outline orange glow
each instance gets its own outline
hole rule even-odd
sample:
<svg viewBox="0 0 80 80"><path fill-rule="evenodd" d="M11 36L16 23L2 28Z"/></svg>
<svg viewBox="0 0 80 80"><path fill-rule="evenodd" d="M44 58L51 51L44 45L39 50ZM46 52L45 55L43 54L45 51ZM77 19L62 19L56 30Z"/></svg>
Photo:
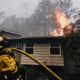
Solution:
<svg viewBox="0 0 80 80"><path fill-rule="evenodd" d="M74 29L72 25L71 27L71 24L69 23L71 23L69 19L67 18L66 14L65 14L59 10L58 9L55 13L54 17L53 17L55 20L55 25L56 23L55 27L55 31L54 29L51 33L50 31L50 35L57 36L65 36L72 33L73 31L74 33Z"/></svg>
<svg viewBox="0 0 80 80"><path fill-rule="evenodd" d="M61 28L65 28L69 23L70 25L70 22L67 18L65 14L58 10L55 12L55 17L56 23L60 25Z"/></svg>

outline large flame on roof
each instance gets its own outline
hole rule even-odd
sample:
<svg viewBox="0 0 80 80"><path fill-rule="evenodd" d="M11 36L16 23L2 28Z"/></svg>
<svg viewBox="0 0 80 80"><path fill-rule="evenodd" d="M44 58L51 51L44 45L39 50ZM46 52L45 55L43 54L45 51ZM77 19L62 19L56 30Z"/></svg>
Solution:
<svg viewBox="0 0 80 80"><path fill-rule="evenodd" d="M56 23L60 25L61 28L65 28L66 26L70 24L70 20L68 19L64 13L59 10L58 9L55 13L55 19Z"/></svg>
<svg viewBox="0 0 80 80"><path fill-rule="evenodd" d="M69 33L70 34L73 29L73 27L69 24L71 23L69 19L67 18L66 14L65 14L59 10L58 9L55 13L54 17L53 17L55 21L56 25L55 30L49 33L54 36L64 36L64 35Z"/></svg>

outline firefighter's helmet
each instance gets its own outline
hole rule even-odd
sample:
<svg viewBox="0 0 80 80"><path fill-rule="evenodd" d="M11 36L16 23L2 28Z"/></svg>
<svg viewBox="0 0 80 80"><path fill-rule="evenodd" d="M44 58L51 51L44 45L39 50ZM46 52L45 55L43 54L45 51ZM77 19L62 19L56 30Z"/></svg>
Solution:
<svg viewBox="0 0 80 80"><path fill-rule="evenodd" d="M0 48L2 48L6 47L8 42L7 40L8 39L0 35Z"/></svg>

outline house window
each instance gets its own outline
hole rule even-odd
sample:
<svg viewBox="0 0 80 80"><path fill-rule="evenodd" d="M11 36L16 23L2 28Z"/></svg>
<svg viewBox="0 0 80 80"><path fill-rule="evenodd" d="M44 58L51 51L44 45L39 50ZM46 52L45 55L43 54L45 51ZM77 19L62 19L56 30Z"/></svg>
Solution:
<svg viewBox="0 0 80 80"><path fill-rule="evenodd" d="M25 51L29 53L29 54L33 54L33 50L34 46L32 45L34 45L34 41L32 40L27 40L26 42L26 46Z"/></svg>
<svg viewBox="0 0 80 80"><path fill-rule="evenodd" d="M56 55L60 55L61 51L60 43L56 41L52 42L50 44L50 54Z"/></svg>
<svg viewBox="0 0 80 80"><path fill-rule="evenodd" d="M56 55L60 54L60 52L59 48L50 48L50 53Z"/></svg>
<svg viewBox="0 0 80 80"><path fill-rule="evenodd" d="M26 48L26 50L25 51L30 54L33 54L33 48Z"/></svg>

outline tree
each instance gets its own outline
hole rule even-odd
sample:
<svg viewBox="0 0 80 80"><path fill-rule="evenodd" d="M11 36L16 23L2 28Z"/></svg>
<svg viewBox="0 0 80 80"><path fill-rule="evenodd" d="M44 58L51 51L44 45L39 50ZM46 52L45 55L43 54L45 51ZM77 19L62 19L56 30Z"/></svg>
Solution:
<svg viewBox="0 0 80 80"><path fill-rule="evenodd" d="M66 37L63 38L63 48L64 62L64 68L65 72L64 70L65 74L65 79L63 80L75 80L80 79L80 19L78 20L73 24L74 28L73 26L74 30L73 32L73 28L71 32L67 33L68 34L64 36Z"/></svg>
<svg viewBox="0 0 80 80"><path fill-rule="evenodd" d="M68 17L70 18L71 15L76 12L77 9L75 8L73 8L73 4L71 0L60 0L59 3L59 7L67 16Z"/></svg>

